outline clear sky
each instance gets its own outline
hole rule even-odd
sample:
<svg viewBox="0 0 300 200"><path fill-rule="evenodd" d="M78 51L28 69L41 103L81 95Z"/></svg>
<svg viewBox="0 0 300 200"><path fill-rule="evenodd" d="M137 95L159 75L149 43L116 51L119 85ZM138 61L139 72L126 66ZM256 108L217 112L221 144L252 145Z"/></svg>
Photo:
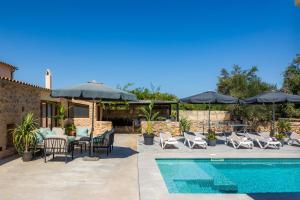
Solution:
<svg viewBox="0 0 300 200"><path fill-rule="evenodd" d="M53 71L54 88L72 85L90 80L96 80L112 86L134 82L136 86L148 86L152 83L157 86L161 86L161 90L176 94L180 97L188 96L199 92L215 89L218 76L222 67L230 69L233 64L237 64L247 69L254 65L259 67L259 75L266 81L280 86L284 69L300 50L300 7L294 7L294 0L146 0L120 0L92 1L88 0L76 1L53 0L49 1L4 1L0 0L1 5L0 20L0 59L16 66L20 69L16 74L16 79L24 80L39 85L44 85L44 73L47 67Z"/></svg>

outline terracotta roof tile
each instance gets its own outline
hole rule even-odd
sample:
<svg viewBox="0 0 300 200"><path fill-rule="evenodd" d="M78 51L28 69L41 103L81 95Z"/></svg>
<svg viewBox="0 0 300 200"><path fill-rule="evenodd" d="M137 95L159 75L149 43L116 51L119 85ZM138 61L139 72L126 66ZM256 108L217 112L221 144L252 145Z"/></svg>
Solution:
<svg viewBox="0 0 300 200"><path fill-rule="evenodd" d="M23 85L32 87L45 90L49 90L49 89L36 85L31 84L26 82L12 79L5 77L1 77L0 75L0 80L4 80L16 83Z"/></svg>

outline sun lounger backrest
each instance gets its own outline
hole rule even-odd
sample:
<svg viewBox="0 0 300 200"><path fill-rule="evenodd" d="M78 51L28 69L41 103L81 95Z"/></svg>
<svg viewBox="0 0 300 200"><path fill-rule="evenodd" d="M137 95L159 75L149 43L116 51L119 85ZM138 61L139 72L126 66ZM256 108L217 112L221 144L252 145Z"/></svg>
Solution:
<svg viewBox="0 0 300 200"><path fill-rule="evenodd" d="M166 132L167 133L160 133L160 137L164 140L169 140L167 139L172 138L172 135L171 134Z"/></svg>
<svg viewBox="0 0 300 200"><path fill-rule="evenodd" d="M259 135L264 138L266 138L264 139L270 138L270 134L267 132L260 132Z"/></svg>
<svg viewBox="0 0 300 200"><path fill-rule="evenodd" d="M293 139L300 139L300 135L294 132L292 132L290 137Z"/></svg>
<svg viewBox="0 0 300 200"><path fill-rule="evenodd" d="M184 137L189 140L194 140L195 136L192 135L186 132L184 132Z"/></svg>

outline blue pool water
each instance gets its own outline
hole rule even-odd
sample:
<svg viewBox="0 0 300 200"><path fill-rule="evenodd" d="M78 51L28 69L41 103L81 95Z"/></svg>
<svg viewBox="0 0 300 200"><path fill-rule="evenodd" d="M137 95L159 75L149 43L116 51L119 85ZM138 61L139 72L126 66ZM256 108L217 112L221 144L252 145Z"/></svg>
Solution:
<svg viewBox="0 0 300 200"><path fill-rule="evenodd" d="M300 192L300 159L213 159L158 159L156 160L167 187L170 193L249 193L287 193Z"/></svg>

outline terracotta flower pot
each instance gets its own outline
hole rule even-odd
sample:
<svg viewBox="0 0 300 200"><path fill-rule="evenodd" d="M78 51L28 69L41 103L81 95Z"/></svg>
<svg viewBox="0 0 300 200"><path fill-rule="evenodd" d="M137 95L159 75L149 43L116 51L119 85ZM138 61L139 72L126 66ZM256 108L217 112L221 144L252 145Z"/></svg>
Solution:
<svg viewBox="0 0 300 200"><path fill-rule="evenodd" d="M71 136L76 136L76 131L74 129L73 131L69 131L68 135Z"/></svg>

